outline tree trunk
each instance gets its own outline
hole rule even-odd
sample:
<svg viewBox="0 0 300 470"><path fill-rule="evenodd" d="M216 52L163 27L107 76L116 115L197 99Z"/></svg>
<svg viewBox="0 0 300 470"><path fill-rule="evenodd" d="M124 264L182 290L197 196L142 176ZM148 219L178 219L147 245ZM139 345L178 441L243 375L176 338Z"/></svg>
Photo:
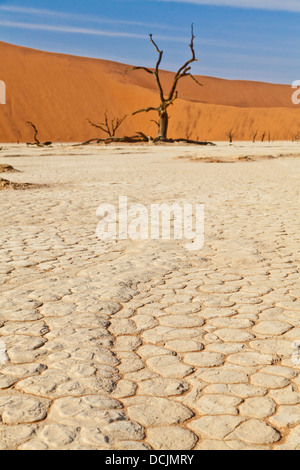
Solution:
<svg viewBox="0 0 300 470"><path fill-rule="evenodd" d="M167 139L168 122L169 120L167 111L163 111L159 116L159 131L157 136L157 140L161 140L162 141Z"/></svg>

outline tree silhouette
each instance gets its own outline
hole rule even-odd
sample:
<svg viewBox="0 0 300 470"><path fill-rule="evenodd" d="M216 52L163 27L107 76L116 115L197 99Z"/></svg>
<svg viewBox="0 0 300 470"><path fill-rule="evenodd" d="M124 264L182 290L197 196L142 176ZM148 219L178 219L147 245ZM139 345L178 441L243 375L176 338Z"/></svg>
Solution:
<svg viewBox="0 0 300 470"><path fill-rule="evenodd" d="M109 135L109 137L115 137L116 132L117 130L121 125L124 121L126 119L127 115L126 115L121 118L115 118L109 119L107 110L106 109L104 116L104 122L102 123L96 124L88 120L89 124L101 130Z"/></svg>
<svg viewBox="0 0 300 470"><path fill-rule="evenodd" d="M39 147L43 147L52 145L52 142L46 141L48 142L41 143L38 139L37 137L38 131L35 125L30 121L26 121L26 123L30 125L33 128L34 132L34 143L27 143L27 145L35 145Z"/></svg>
<svg viewBox="0 0 300 470"><path fill-rule="evenodd" d="M252 131L252 142L255 143L257 135L258 135L258 131L256 130L254 131Z"/></svg>
<svg viewBox="0 0 300 470"><path fill-rule="evenodd" d="M235 133L231 128L226 134L229 139L230 144L231 143L233 142L233 138L235 134Z"/></svg>
<svg viewBox="0 0 300 470"><path fill-rule="evenodd" d="M143 70L147 73L153 75L155 78L160 98L160 105L157 107L149 107L137 110L132 114L135 115L139 113L154 111L158 113L158 134L155 140L158 141L166 141L169 121L168 109L178 97L177 87L180 80L186 77L191 77L199 86L203 86L190 72L192 63L198 61L195 56L194 43L195 38L192 24L191 29L191 41L189 46L193 56L180 67L174 77L172 85L168 94L165 93L160 78L160 66L163 55L163 51L159 49L158 45L154 42L152 33L149 35L150 39L158 54L158 59L154 71L146 67L137 66L127 69L126 72L138 70Z"/></svg>

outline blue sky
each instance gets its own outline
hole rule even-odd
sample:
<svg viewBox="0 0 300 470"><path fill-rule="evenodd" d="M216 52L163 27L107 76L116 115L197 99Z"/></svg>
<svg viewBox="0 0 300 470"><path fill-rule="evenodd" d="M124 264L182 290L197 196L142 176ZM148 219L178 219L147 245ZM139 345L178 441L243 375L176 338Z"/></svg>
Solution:
<svg viewBox="0 0 300 470"><path fill-rule="evenodd" d="M153 66L156 60L156 53L149 41L148 33L153 33L153 37L164 52L162 68L175 71L189 56L190 26L194 22L195 48L199 63L193 64L193 73L232 79L245 79L289 84L300 79L300 0L108 0L32 0L26 1L16 0L0 1L0 40L11 43L43 50L112 60L134 65Z"/></svg>

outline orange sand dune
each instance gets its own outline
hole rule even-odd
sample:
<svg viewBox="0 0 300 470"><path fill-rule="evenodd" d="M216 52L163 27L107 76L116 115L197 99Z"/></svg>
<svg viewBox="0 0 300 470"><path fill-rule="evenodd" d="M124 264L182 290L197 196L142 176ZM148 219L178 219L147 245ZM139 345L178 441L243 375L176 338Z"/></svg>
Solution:
<svg viewBox="0 0 300 470"><path fill-rule="evenodd" d="M104 135L89 125L87 119L98 122L102 120L105 110L109 110L110 115L120 117L147 106L156 106L159 102L154 78L141 71L132 72L125 75L126 65L102 60L70 56L34 50L0 42L0 80L5 81L7 89L7 105L0 105L0 142L21 142L32 141L33 133L26 121L33 121L39 129L39 139L66 142L77 142ZM264 132L276 140L288 140L300 132L300 107L291 103L292 86L243 81L237 81L198 76L198 80L205 86L200 87L189 78L182 80L179 87L179 98L170 110L170 119L169 137L188 137L193 139L214 140L225 140L227 131L233 129L237 140L249 140L253 130L257 130L260 136ZM119 130L119 135L132 135L136 131L142 131L146 134L156 136L156 126L151 120L156 118L155 112L128 117ZM169 72L162 72L162 80L166 89L170 86L173 74Z"/></svg>

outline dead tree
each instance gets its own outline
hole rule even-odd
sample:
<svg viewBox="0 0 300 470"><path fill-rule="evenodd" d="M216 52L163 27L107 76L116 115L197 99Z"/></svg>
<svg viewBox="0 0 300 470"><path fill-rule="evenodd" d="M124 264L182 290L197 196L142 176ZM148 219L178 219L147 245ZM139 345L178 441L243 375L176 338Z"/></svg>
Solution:
<svg viewBox="0 0 300 470"><path fill-rule="evenodd" d="M134 143L149 142L149 139L151 139L141 132L137 132L135 135L131 136L115 137L99 138L93 138L83 142L79 144L74 144L73 146L75 147L83 145L83 146L88 145L93 143L98 144L125 143Z"/></svg>
<svg viewBox="0 0 300 470"><path fill-rule="evenodd" d="M257 131L252 131L252 142L255 143L257 135L258 135L258 131L256 130Z"/></svg>
<svg viewBox="0 0 300 470"><path fill-rule="evenodd" d="M126 119L127 115L126 115L121 118L114 118L109 120L107 113L107 109L105 112L104 118L104 122L102 123L96 124L88 120L89 124L101 130L109 136L110 138L115 137L116 132L121 125L124 121Z"/></svg>
<svg viewBox="0 0 300 470"><path fill-rule="evenodd" d="M230 145L233 141L233 138L235 134L232 129L230 130L226 133L226 134L229 139Z"/></svg>
<svg viewBox="0 0 300 470"><path fill-rule="evenodd" d="M93 143L96 144L127 143L138 143L155 142L160 143L150 136L146 136L143 132L136 132L136 134L132 136L117 137L97 138L93 138L83 142L79 144L74 144L73 147L88 145ZM217 145L212 142L207 141L189 140L182 138L176 139L167 139L167 143L181 142L183 143L197 145L213 146Z"/></svg>
<svg viewBox="0 0 300 470"><path fill-rule="evenodd" d="M180 67L174 77L171 88L168 94L164 92L160 77L160 66L163 55L163 51L159 49L158 45L154 42L152 34L149 35L150 39L158 54L158 59L154 71L146 67L138 66L127 69L126 72L138 70L142 70L154 76L159 91L160 101L160 105L157 107L149 107L137 110L132 114L135 115L139 113L154 111L158 113L158 134L155 140L158 141L166 141L169 121L168 109L178 97L177 87L180 80L186 77L191 77L199 86L203 86L190 72L192 63L198 61L195 56L194 43L195 38L192 24L191 31L191 41L190 46L192 57Z"/></svg>
<svg viewBox="0 0 300 470"><path fill-rule="evenodd" d="M27 143L27 145L35 145L39 147L49 146L52 145L52 142L47 142L41 143L38 139L37 137L38 131L36 127L32 122L28 121L25 122L30 125L33 128L34 132L34 143Z"/></svg>

